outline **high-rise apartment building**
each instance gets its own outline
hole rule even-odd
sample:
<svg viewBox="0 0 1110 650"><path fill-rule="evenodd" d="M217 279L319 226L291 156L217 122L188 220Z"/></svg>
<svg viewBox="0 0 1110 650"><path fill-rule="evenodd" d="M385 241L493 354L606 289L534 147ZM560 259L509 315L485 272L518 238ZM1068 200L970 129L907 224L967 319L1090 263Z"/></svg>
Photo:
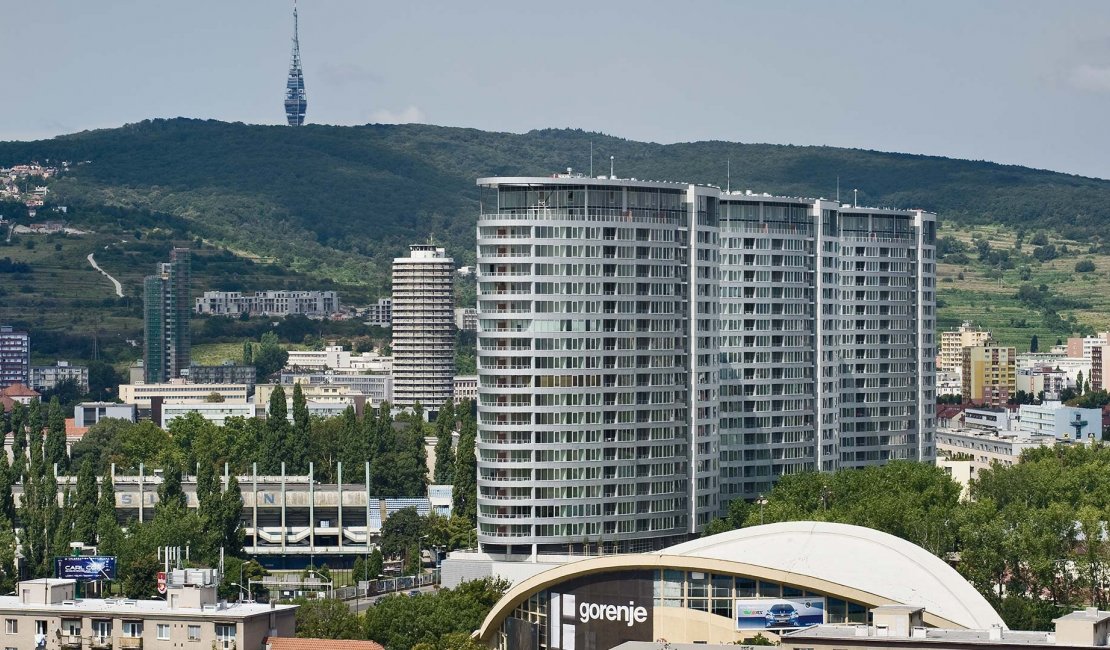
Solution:
<svg viewBox="0 0 1110 650"><path fill-rule="evenodd" d="M427 245L412 245L409 257L394 258L392 270L392 312L393 388L394 404L408 408L419 402L429 414L434 414L453 394L453 378L455 374L454 285L454 261L446 256L445 249Z"/></svg>
<svg viewBox="0 0 1110 650"><path fill-rule="evenodd" d="M979 404L998 407L1005 405L1011 396L1016 395L1016 348L1001 346L989 342L982 345L965 348L963 352L963 387L962 394L964 399Z"/></svg>
<svg viewBox="0 0 1110 650"><path fill-rule="evenodd" d="M940 353L938 359L937 371L961 373L963 365L963 352L964 348L981 345L991 340L991 332L973 327L971 322L965 320L958 329L942 332L940 336Z"/></svg>
<svg viewBox="0 0 1110 650"><path fill-rule="evenodd" d="M146 383L161 383L179 377L182 371L190 366L191 338L189 324L192 305L190 301L190 250L183 248L173 248L169 262L159 263L157 274L146 277L144 281L144 374Z"/></svg>
<svg viewBox="0 0 1110 650"><path fill-rule="evenodd" d="M30 384L30 343L29 334L25 331L15 330L12 326L4 325L0 327L0 388L4 388L17 383L25 385Z"/></svg>
<svg viewBox="0 0 1110 650"><path fill-rule="evenodd" d="M484 192L478 226L479 541L492 552L556 552L603 543L619 551L652 548L698 531L733 498L756 498L785 473L876 464L898 458L933 459L934 402L935 216L921 211L862 209L827 201L720 192L716 187L569 176L479 179Z"/></svg>

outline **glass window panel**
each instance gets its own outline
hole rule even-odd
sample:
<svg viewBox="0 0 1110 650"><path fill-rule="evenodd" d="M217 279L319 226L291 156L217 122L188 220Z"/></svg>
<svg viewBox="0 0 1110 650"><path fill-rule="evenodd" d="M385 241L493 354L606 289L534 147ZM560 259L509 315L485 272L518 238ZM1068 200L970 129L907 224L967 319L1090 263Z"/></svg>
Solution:
<svg viewBox="0 0 1110 650"><path fill-rule="evenodd" d="M848 623L867 624L867 609L862 605L857 603L849 602L848 605Z"/></svg>
<svg viewBox="0 0 1110 650"><path fill-rule="evenodd" d="M760 597L773 597L777 598L782 596L781 587L780 583L773 583L761 581L760 580L758 593Z"/></svg>
<svg viewBox="0 0 1110 650"><path fill-rule="evenodd" d="M756 594L756 583L754 579L741 577L737 577L735 580L735 594L737 598L754 597Z"/></svg>

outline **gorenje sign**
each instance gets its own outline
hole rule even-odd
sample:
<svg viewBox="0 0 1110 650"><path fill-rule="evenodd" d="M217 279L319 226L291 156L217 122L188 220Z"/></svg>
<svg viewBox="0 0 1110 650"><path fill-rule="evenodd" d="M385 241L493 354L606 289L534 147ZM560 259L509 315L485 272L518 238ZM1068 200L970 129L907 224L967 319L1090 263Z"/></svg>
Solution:
<svg viewBox="0 0 1110 650"><path fill-rule="evenodd" d="M653 573L649 571L624 571L584 577L562 583L548 591L548 631L547 638L549 650L607 650L627 641L651 641L653 637Z"/></svg>

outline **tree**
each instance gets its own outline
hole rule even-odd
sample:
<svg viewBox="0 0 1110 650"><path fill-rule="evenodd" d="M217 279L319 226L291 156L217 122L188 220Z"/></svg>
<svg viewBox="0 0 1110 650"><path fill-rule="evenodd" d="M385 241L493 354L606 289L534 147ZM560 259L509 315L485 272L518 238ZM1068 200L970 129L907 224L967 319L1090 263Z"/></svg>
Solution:
<svg viewBox="0 0 1110 650"><path fill-rule="evenodd" d="M459 407L461 426L456 461L453 496L454 511L471 522L472 526L476 522L477 504L477 488L476 484L477 470L477 461L475 448L477 433L477 425L473 413L472 403L468 400L464 400Z"/></svg>
<svg viewBox="0 0 1110 650"><path fill-rule="evenodd" d="M236 475L228 476L227 486L221 497L220 517L215 528L219 535L218 541L219 547L223 548L227 555L237 556L242 554L244 537L244 532L241 524L243 504L241 490Z"/></svg>
<svg viewBox="0 0 1110 650"><path fill-rule="evenodd" d="M283 387L279 385L274 388L270 398L265 430L262 443L260 468L264 473L275 474L281 472L282 464L285 463L287 472L291 470L289 463L289 442L290 426L287 420L287 406L285 393Z"/></svg>
<svg viewBox="0 0 1110 650"><path fill-rule="evenodd" d="M365 480L364 464L368 456L368 449L367 436L363 431L368 421L372 425L374 419L372 410L364 417L361 426L353 406L349 406L342 412L338 455L338 459L342 464L344 472L344 480L356 482Z"/></svg>
<svg viewBox="0 0 1110 650"><path fill-rule="evenodd" d="M16 588L16 582L19 577L15 561L17 541L11 521L0 515L0 589L5 593L12 593Z"/></svg>
<svg viewBox="0 0 1110 650"><path fill-rule="evenodd" d="M13 406L11 417L11 423L13 435L12 450L13 457L12 464L12 482L18 481L23 477L26 465L27 446L26 425L25 418L26 414L23 403L16 402Z"/></svg>
<svg viewBox="0 0 1110 650"><path fill-rule="evenodd" d="M368 580L367 573L367 566L366 561L362 556L358 556L354 561L352 568L352 581L357 585L358 582Z"/></svg>
<svg viewBox="0 0 1110 650"><path fill-rule="evenodd" d="M375 580L384 573L384 559L381 550L376 546L371 552L367 563L366 572L369 580Z"/></svg>
<svg viewBox="0 0 1110 650"><path fill-rule="evenodd" d="M1076 263L1074 268L1075 272L1080 273L1088 273L1093 272L1097 269L1093 261L1089 259L1085 259Z"/></svg>
<svg viewBox="0 0 1110 650"><path fill-rule="evenodd" d="M361 632L358 615L352 612L349 605L344 601L332 598L318 599L297 598L294 602L298 607L296 615L296 636L304 638L340 639L359 639Z"/></svg>
<svg viewBox="0 0 1110 650"><path fill-rule="evenodd" d="M253 365L253 345L251 341L247 341L243 343L242 364L245 366L249 366Z"/></svg>
<svg viewBox="0 0 1110 650"><path fill-rule="evenodd" d="M1076 390L1079 395L1082 395L1084 391L1084 377L1081 370L1077 372Z"/></svg>
<svg viewBox="0 0 1110 650"><path fill-rule="evenodd" d="M311 435L310 419L306 401L300 383L295 383L293 387L292 404L293 425L289 438L288 448L289 460L292 466L291 473L302 474L307 472L309 459L309 442Z"/></svg>
<svg viewBox="0 0 1110 650"><path fill-rule="evenodd" d="M406 553L410 548L419 544L424 528L421 519L414 506L398 510L388 517L382 525L381 542L380 547L385 555L395 557Z"/></svg>
<svg viewBox="0 0 1110 650"><path fill-rule="evenodd" d="M423 567L421 548L419 545L412 545L406 550L404 570L404 575L418 575L422 573Z"/></svg>
<svg viewBox="0 0 1110 650"><path fill-rule="evenodd" d="M1032 335L1030 342L1030 349L1029 347L1031 353L1035 353L1039 351L1039 341L1037 335Z"/></svg>
<svg viewBox="0 0 1110 650"><path fill-rule="evenodd" d="M162 480L158 488L159 507L175 507L185 511L187 505L187 498L182 487L182 469L176 461L172 461L164 466Z"/></svg>
<svg viewBox="0 0 1110 650"><path fill-rule="evenodd" d="M98 512L97 503L98 498L96 474L92 459L86 459L80 468L77 479L75 503L75 518L73 534L74 540L89 545L95 544Z"/></svg>
<svg viewBox="0 0 1110 650"><path fill-rule="evenodd" d="M0 519L5 519L10 523L14 521L16 515L14 503L14 498L12 493L13 473L8 463L7 454L0 452Z"/></svg>
<svg viewBox="0 0 1110 650"><path fill-rule="evenodd" d="M444 485L453 484L454 480L455 460L452 441L455 420L453 404L453 400L448 399L443 406L437 416L436 423L436 430L437 442L435 448L435 462L434 483Z"/></svg>
<svg viewBox="0 0 1110 650"><path fill-rule="evenodd" d="M109 362L96 360L88 363L89 373L89 395L93 400L109 401L116 396L122 378Z"/></svg>
<svg viewBox="0 0 1110 650"><path fill-rule="evenodd" d="M418 644L427 644L438 650L472 650L473 646L465 642L471 631L480 627L484 618L508 588L508 583L502 579L487 578L462 583L453 589L444 589L414 598L384 598L366 612L362 637L373 639L388 648L412 648Z"/></svg>
<svg viewBox="0 0 1110 650"><path fill-rule="evenodd" d="M114 555L118 553L123 540L123 536L116 513L116 503L113 480L111 474L105 474L101 481L100 492L100 497L97 504L97 536L96 540L98 553L105 555Z"/></svg>
<svg viewBox="0 0 1110 650"><path fill-rule="evenodd" d="M272 332L265 332L260 339L260 344L253 358L258 381L262 382L285 366L288 358L288 352L281 347L277 335Z"/></svg>

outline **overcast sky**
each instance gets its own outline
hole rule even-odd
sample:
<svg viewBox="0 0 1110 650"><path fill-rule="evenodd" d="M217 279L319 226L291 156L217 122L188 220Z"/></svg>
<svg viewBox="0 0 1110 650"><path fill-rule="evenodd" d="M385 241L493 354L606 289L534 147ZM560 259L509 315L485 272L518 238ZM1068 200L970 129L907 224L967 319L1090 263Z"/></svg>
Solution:
<svg viewBox="0 0 1110 650"><path fill-rule="evenodd" d="M663 143L712 139L733 141L831 145L989 160L1110 178L1110 1L942 0L685 1L449 1L303 0L299 3L309 122L335 124L412 121L515 132L547 127L572 127ZM70 0L2 1L0 16L0 140L33 139L152 118L182 116L268 124L283 123L282 95L289 58L292 4L283 0Z"/></svg>

